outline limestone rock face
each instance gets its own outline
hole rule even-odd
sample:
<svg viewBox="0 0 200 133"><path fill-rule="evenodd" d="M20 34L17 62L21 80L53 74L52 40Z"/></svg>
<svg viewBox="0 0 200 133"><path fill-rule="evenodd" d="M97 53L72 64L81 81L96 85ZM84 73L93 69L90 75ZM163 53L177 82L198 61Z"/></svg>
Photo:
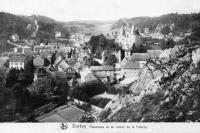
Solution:
<svg viewBox="0 0 200 133"><path fill-rule="evenodd" d="M140 70L140 73L138 77L137 83L132 85L130 89L133 93L133 94L138 95L140 95L141 92L144 91L144 93L150 94L151 92L151 94L155 92L159 85L159 81L161 76L161 73L157 72L152 73L148 71L148 69L146 68L144 68Z"/></svg>
<svg viewBox="0 0 200 133"><path fill-rule="evenodd" d="M150 69L153 69L153 71L149 71L149 69L145 67L141 69L138 75L138 80L132 85L130 89L135 97L134 102L128 102L132 104L131 107L127 106L127 105L118 111L116 116L122 116L126 122L135 121L145 122L160 121L172 122L173 121L182 122L186 121L191 122L200 121L200 58L200 45L194 44L183 44L166 50L162 53L158 59L153 59L148 61L154 66L149 66ZM124 98L123 97L123 101L131 101ZM161 71L164 69L166 71ZM127 98L130 99L130 97Z"/></svg>

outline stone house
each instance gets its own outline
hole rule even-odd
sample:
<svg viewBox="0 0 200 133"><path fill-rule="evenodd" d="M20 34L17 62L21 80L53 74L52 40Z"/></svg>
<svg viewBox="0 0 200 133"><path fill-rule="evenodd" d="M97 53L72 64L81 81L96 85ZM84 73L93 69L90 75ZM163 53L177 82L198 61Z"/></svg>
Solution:
<svg viewBox="0 0 200 133"><path fill-rule="evenodd" d="M146 53L133 53L133 55L125 61L122 61L123 63L122 67L121 65L121 70L125 77L130 77L137 76L138 73L140 68L142 68L146 62L146 59L149 58L148 54Z"/></svg>
<svg viewBox="0 0 200 133"><path fill-rule="evenodd" d="M91 66L90 69L94 74L100 74L101 75L102 74L110 77L114 77L115 73L115 67L113 66Z"/></svg>

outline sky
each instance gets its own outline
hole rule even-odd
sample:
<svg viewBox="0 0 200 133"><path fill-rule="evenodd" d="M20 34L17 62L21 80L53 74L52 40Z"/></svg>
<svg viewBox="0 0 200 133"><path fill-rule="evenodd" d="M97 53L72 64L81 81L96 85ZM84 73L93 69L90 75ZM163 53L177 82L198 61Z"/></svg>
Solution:
<svg viewBox="0 0 200 133"><path fill-rule="evenodd" d="M200 0L0 0L0 11L6 12L19 15L32 15L34 14L47 16L59 21L67 21L90 20L117 20L121 18L128 18L142 16L159 16L165 14L178 12L179 13L192 13L200 11Z"/></svg>

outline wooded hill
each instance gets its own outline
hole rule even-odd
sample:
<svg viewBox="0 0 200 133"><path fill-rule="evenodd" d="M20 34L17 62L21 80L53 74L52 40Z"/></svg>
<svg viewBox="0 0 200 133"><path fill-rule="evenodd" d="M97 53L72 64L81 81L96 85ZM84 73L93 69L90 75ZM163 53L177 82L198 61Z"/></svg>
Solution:
<svg viewBox="0 0 200 133"><path fill-rule="evenodd" d="M158 24L159 25L166 25L170 26L172 23L175 26L173 31L174 33L178 33L180 32L185 33L189 31L190 32L192 28L199 24L198 23L194 18L194 17L199 14L183 14L173 13L165 15L164 15L157 17L141 17L127 18L123 18L119 20L111 26L113 30L119 28L123 25L126 26L128 25L130 27L133 23L136 26L142 31L145 29L143 28L149 28L150 31L154 31Z"/></svg>
<svg viewBox="0 0 200 133"><path fill-rule="evenodd" d="M30 38L32 34L36 29L35 20L39 21L38 22L39 27L36 38L43 38L47 39L54 38L55 31L59 31L57 30L64 32L65 34L69 34L69 33L68 29L64 27L64 23L55 21L56 20L43 16L36 15L28 16L22 16L10 14L11 13L0 12L0 38L1 40L5 40L8 39L11 34L18 34L20 38L20 39L29 38Z"/></svg>

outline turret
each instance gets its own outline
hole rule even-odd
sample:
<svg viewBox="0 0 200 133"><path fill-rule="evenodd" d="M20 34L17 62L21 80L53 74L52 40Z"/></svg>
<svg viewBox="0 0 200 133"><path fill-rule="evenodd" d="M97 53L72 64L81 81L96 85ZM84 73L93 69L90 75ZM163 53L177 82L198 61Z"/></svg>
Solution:
<svg viewBox="0 0 200 133"><path fill-rule="evenodd" d="M134 31L134 34L140 36L140 34L138 28Z"/></svg>
<svg viewBox="0 0 200 133"><path fill-rule="evenodd" d="M120 35L125 35L125 30L124 26L122 26L120 31Z"/></svg>
<svg viewBox="0 0 200 133"><path fill-rule="evenodd" d="M133 23L132 25L131 32L134 33L135 29L135 25Z"/></svg>

